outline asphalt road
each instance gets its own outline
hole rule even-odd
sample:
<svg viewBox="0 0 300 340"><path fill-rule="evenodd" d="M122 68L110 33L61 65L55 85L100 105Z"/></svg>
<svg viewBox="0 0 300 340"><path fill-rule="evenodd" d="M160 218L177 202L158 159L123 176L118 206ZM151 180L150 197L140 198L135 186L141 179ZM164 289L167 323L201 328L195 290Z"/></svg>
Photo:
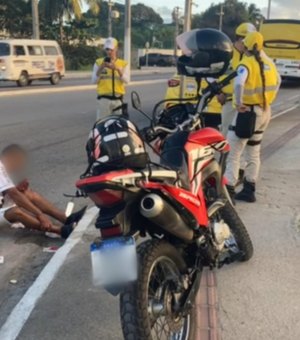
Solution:
<svg viewBox="0 0 300 340"><path fill-rule="evenodd" d="M72 74L72 77L68 77L68 75L64 78L63 78L59 84L55 86L51 85L49 81L35 81L29 86L22 89L31 89L50 88L48 89L57 88L62 88L68 86L72 86L91 85L91 75L84 74L84 76L80 76L76 77L76 74ZM169 68L166 70L148 71L145 73L141 72L141 73L136 72L132 75L131 80L132 81L150 80L165 79L172 76L174 73L173 69L172 72ZM6 82L0 81L0 94L2 90L3 91L16 91L20 90L20 89L15 82Z"/></svg>
<svg viewBox="0 0 300 340"><path fill-rule="evenodd" d="M32 95L24 95L16 97L2 97L0 107L1 124L0 129L0 148L10 143L21 143L31 151L32 164L30 177L32 186L64 209L67 201L63 196L64 192L73 193L76 180L86 167L85 145L88 133L94 121L97 104L94 91L85 91ZM70 257L59 275L61 279L55 281L32 315L19 339L23 340L84 339L122 339L119 325L117 300L91 286L87 248L95 233L92 228ZM0 245L0 255L5 255L5 264L0 266L0 327L12 308L24 293L51 255L42 252L43 247L55 244L60 245L61 241L53 241L36 232L17 231L6 228L1 230ZM166 85L161 83L132 87L128 90L136 90L140 93L145 111L150 112L155 102L163 97ZM273 108L275 113L296 104L299 99L299 88L294 85L281 89L278 101ZM139 124L145 124L145 118L131 110L133 119ZM230 289L226 285L221 295L226 296ZM8 283L12 278L18 281L16 285ZM227 340L235 340L239 338L228 336ZM78 207L85 202L78 201ZM222 278L226 279L225 273Z"/></svg>

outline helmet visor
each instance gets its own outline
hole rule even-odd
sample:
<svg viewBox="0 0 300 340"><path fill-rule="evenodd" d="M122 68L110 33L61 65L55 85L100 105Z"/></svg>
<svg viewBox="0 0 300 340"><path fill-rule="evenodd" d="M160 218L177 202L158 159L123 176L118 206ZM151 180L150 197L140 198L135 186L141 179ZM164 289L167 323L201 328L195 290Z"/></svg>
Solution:
<svg viewBox="0 0 300 340"><path fill-rule="evenodd" d="M198 49L196 29L191 31L185 32L179 35L176 39L177 44L182 51L183 54L187 56L192 56L197 50Z"/></svg>

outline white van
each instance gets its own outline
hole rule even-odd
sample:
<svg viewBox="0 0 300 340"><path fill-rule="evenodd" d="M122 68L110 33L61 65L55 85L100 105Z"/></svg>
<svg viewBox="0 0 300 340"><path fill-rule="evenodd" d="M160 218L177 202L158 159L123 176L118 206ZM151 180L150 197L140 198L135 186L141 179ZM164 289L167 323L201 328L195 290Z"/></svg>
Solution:
<svg viewBox="0 0 300 340"><path fill-rule="evenodd" d="M49 80L54 85L58 84L60 80L65 74L65 67L64 58L60 47L56 41L44 40L14 39L10 40L0 40L0 81L16 81L19 86L26 86L32 83L33 80Z"/></svg>

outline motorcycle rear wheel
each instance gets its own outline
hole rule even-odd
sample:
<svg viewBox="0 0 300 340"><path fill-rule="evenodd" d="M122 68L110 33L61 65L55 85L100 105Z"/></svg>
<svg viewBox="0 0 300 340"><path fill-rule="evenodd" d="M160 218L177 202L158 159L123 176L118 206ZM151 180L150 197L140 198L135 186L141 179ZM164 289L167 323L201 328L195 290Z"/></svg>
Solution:
<svg viewBox="0 0 300 340"><path fill-rule="evenodd" d="M243 253L239 260L243 262L251 259L253 255L253 245L247 230L244 224L233 206L230 202L227 202L225 206L220 209L220 214L225 223L228 225L234 237L239 249Z"/></svg>
<svg viewBox="0 0 300 340"><path fill-rule="evenodd" d="M124 339L127 340L194 340L196 329L196 310L194 305L187 316L172 315L170 298L163 298L164 305L168 305L169 314L163 313L164 315L155 315L154 311L156 307L153 301L159 301L158 297L163 291L165 296L171 297L171 294L166 294L167 281L180 279L180 274L186 271L186 264L179 252L171 244L161 241L151 240L145 242L138 247L139 265L139 272L138 279L135 283L130 285L120 296L120 303L121 321Z"/></svg>

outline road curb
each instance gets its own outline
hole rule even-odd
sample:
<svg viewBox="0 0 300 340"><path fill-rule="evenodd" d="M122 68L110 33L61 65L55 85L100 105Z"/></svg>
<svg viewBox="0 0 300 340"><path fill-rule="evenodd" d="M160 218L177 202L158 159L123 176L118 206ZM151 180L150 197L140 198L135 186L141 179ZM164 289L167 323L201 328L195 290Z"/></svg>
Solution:
<svg viewBox="0 0 300 340"><path fill-rule="evenodd" d="M199 292L196 299L197 313L197 329L196 336L195 340L220 340L220 332L218 318L218 309L219 309L217 293L217 287L216 276L215 271L205 268L202 275Z"/></svg>
<svg viewBox="0 0 300 340"><path fill-rule="evenodd" d="M54 88L30 89L18 90L6 91L0 92L0 97L9 97L29 95L38 94L42 94L46 93L48 94L57 93L72 92L85 91L96 90L96 85L92 84L90 85L79 85L69 86ZM130 82L127 86L129 87L134 86L139 86L155 84L166 83L167 79L168 78L164 79L150 80L134 81Z"/></svg>

